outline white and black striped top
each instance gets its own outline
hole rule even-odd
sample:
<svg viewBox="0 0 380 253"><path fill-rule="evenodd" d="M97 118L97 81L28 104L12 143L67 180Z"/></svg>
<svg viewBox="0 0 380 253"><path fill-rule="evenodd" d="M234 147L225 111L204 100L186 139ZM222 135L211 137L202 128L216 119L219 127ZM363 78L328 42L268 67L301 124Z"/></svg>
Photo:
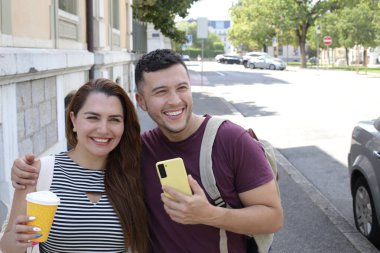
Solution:
<svg viewBox="0 0 380 253"><path fill-rule="evenodd" d="M58 207L50 233L47 242L40 244L40 251L49 253L80 252L126 252L124 245L124 238L119 220L105 192L104 185L104 171L97 171L84 168L75 163L65 152L55 156L55 162L53 178L50 190L57 194L61 201ZM88 192L99 192L102 194L99 202L95 204L90 201L86 194Z"/></svg>

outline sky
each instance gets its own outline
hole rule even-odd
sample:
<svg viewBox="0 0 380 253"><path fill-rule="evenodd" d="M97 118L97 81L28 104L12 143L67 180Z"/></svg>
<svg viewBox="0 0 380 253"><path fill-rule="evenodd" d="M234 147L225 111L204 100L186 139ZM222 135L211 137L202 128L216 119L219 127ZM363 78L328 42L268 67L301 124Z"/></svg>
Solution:
<svg viewBox="0 0 380 253"><path fill-rule="evenodd" d="M230 18L228 9L231 7L232 3L236 3L238 1L236 0L198 0L198 1L194 3L188 12L190 14L184 19L187 20L191 18L196 19L199 17L205 17L209 19L207 20L229 20Z"/></svg>

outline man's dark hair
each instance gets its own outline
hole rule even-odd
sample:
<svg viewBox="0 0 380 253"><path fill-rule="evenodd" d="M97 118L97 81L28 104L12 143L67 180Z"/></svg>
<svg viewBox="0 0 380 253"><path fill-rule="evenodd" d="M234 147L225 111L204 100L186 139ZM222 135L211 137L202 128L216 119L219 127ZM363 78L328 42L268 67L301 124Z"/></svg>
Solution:
<svg viewBox="0 0 380 253"><path fill-rule="evenodd" d="M139 85L143 82L143 72L152 72L168 68L174 65L179 64L183 65L187 72L188 71L186 66L179 54L169 49L157 49L146 54L142 56L142 57L137 63L135 69L135 81L137 89L140 89Z"/></svg>

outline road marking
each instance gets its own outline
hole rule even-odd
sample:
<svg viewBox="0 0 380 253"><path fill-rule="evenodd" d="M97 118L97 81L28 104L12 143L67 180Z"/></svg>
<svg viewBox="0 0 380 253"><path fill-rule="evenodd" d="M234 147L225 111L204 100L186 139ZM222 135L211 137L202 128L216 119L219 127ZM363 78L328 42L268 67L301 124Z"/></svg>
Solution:
<svg viewBox="0 0 380 253"><path fill-rule="evenodd" d="M215 73L216 73L222 76L224 76L226 75L221 72L216 71Z"/></svg>

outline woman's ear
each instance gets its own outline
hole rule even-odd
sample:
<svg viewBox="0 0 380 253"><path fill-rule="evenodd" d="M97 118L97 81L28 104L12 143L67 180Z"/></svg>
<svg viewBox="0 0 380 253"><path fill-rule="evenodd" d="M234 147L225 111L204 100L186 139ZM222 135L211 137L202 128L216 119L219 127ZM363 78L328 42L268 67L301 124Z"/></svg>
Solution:
<svg viewBox="0 0 380 253"><path fill-rule="evenodd" d="M71 111L70 113L70 117L73 127L73 132L76 132L76 121L75 117L74 112Z"/></svg>

